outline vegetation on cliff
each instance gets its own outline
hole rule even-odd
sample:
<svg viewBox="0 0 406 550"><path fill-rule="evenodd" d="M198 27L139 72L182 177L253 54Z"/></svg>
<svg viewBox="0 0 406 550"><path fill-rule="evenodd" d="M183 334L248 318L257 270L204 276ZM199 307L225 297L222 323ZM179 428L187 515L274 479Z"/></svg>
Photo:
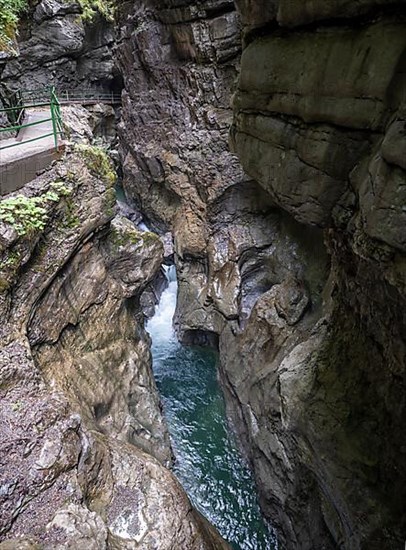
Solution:
<svg viewBox="0 0 406 550"><path fill-rule="evenodd" d="M26 8L28 3L27 0L0 0L0 51L9 47L12 39L15 35L20 13Z"/></svg>
<svg viewBox="0 0 406 550"><path fill-rule="evenodd" d="M90 20L94 18L97 13L100 13L105 19L109 21L113 21L114 17L115 9L114 0L79 0L82 10L82 18L85 20Z"/></svg>
<svg viewBox="0 0 406 550"><path fill-rule="evenodd" d="M29 0L0 0L0 51L10 49L12 41L16 34L20 15L27 9L30 3ZM113 0L78 0L82 10L82 19L86 21L92 20L99 12L107 21L114 21L115 4Z"/></svg>

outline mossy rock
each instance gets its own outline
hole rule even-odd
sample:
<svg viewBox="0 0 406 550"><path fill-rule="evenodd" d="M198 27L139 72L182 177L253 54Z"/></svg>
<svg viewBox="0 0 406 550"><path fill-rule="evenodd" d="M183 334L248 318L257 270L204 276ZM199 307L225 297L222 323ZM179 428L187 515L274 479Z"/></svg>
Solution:
<svg viewBox="0 0 406 550"><path fill-rule="evenodd" d="M105 150L100 147L90 145L76 144L75 149L82 157L90 171L95 175L99 177L110 187L114 186L117 180L117 176L112 162Z"/></svg>

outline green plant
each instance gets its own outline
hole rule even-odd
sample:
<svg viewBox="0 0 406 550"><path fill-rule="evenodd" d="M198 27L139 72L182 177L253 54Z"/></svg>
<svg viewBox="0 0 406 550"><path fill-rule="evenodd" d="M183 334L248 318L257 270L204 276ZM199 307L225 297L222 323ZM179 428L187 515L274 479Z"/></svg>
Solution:
<svg viewBox="0 0 406 550"><path fill-rule="evenodd" d="M79 0L79 3L82 9L82 19L86 21L90 21L99 13L108 21L112 22L114 19L115 9L114 0Z"/></svg>
<svg viewBox="0 0 406 550"><path fill-rule="evenodd" d="M14 197L0 201L0 220L13 226L19 236L23 236L33 231L37 230L42 231L45 227L48 217L47 209L45 207L48 202L59 202L61 196L66 196L70 194L70 190L61 181L57 181L50 184L51 189L42 195L30 198L23 195L17 195Z"/></svg>
<svg viewBox="0 0 406 550"><path fill-rule="evenodd" d="M59 180L56 181L51 183L50 186L53 191L58 195L58 200L60 196L69 196L71 193L71 189L68 188L63 181Z"/></svg>
<svg viewBox="0 0 406 550"><path fill-rule="evenodd" d="M62 227L66 229L74 229L80 225L80 220L76 211L75 206L71 199L67 199L65 207L65 213L63 222Z"/></svg>
<svg viewBox="0 0 406 550"><path fill-rule="evenodd" d="M16 33L20 14L28 7L28 0L0 0L0 50L11 49L12 40Z"/></svg>
<svg viewBox="0 0 406 550"><path fill-rule="evenodd" d="M11 251L8 255L6 260L2 263L0 263L0 267L2 268L7 267L13 267L18 265L20 261L21 257L21 254L15 251Z"/></svg>
<svg viewBox="0 0 406 550"><path fill-rule="evenodd" d="M17 402L12 402L11 405L11 409L15 412L17 412L21 410L23 406L23 403L19 400L15 401Z"/></svg>
<svg viewBox="0 0 406 550"><path fill-rule="evenodd" d="M0 202L0 220L12 225L19 235L22 236L34 230L43 230L47 220L47 210L42 205L45 198L39 197L28 198L22 195L17 196Z"/></svg>
<svg viewBox="0 0 406 550"><path fill-rule="evenodd" d="M104 149L98 146L81 144L77 144L75 148L81 155L89 169L91 171L96 175L100 177L109 185L114 185L117 178L112 161L111 160Z"/></svg>

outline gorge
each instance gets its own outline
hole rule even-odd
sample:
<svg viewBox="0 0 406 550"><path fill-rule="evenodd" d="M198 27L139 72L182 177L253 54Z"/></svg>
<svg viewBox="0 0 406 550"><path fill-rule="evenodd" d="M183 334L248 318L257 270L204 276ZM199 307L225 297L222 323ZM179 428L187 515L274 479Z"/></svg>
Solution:
<svg viewBox="0 0 406 550"><path fill-rule="evenodd" d="M405 351L406 325L406 2L379 0L153 0L120 2L113 22L96 15L91 21L81 20L82 3L69 0L37 0L21 18L17 54L0 55L0 100L5 101L11 91L53 84L57 89L105 91L122 94L121 107L63 107L63 115L72 140L88 144L67 145L65 156L16 193L37 217L40 225L19 230L0 214L0 367L1 413L0 549L127 548L188 550L230 547L191 503L171 470L183 481L172 453L181 455L175 437L171 448L167 389L176 379L177 367L164 357L152 373L151 342L143 307L164 292L161 263L175 263L178 283L174 328L181 345L206 347L206 352L180 347L187 358L218 353L218 374L232 431L255 479L263 515L276 531L278 549L321 550L402 550L406 537ZM128 204L117 212L114 167L98 141L107 144ZM251 536L252 548L267 549L265 540ZM158 235L172 234L173 250L162 242ZM136 228L141 218L155 233ZM214 369L213 359L204 364Z"/></svg>

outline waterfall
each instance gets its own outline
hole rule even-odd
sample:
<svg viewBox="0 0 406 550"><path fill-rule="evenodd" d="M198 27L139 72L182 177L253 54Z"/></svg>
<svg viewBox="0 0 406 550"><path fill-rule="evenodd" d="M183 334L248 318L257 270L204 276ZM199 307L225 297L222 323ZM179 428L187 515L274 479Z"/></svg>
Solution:
<svg viewBox="0 0 406 550"><path fill-rule="evenodd" d="M179 343L174 332L172 322L176 307L178 285L175 266L163 265L168 284L152 317L145 326L152 340L153 370L163 404L176 459L174 471L193 503L219 531L235 550L277 550L276 538L269 526L264 523L257 500L252 474L242 459L234 441L227 422L224 401L217 379L217 355L211 350L187 347Z"/></svg>
<svg viewBox="0 0 406 550"><path fill-rule="evenodd" d="M177 295L177 286L176 269L174 265L169 266L164 265L163 268L169 284L162 294L154 315L146 324L146 329L152 338L153 344L153 351L166 343L172 342L173 344L177 344L176 338L173 329L172 322L176 307Z"/></svg>

